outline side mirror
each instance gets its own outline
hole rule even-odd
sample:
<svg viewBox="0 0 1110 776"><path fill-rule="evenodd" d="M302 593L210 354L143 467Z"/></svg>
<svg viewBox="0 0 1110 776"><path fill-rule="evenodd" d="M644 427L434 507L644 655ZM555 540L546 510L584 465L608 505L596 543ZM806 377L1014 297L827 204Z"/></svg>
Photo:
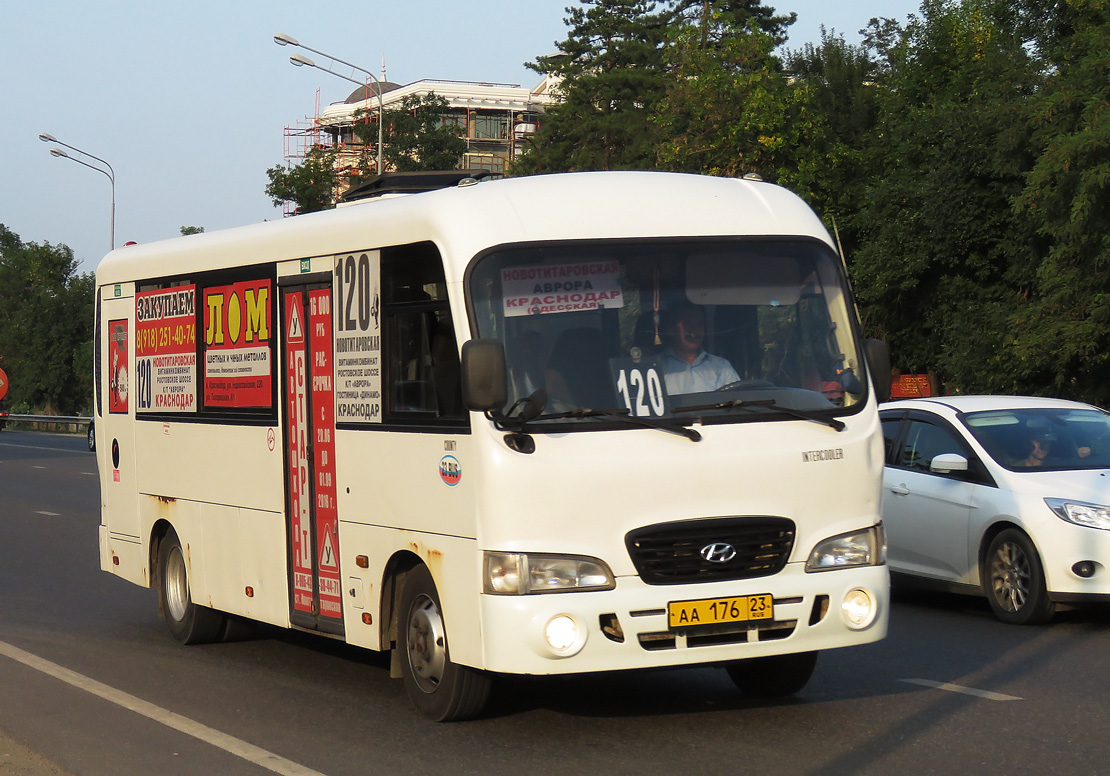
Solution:
<svg viewBox="0 0 1110 776"><path fill-rule="evenodd" d="M884 402L890 399L891 391L891 373L889 349L884 341L876 339L863 339L864 355L868 365L868 370L879 402Z"/></svg>
<svg viewBox="0 0 1110 776"><path fill-rule="evenodd" d="M470 411L498 411L503 409L507 401L507 368L504 347L501 341L496 339L475 339L463 343L461 359L461 373L463 404Z"/></svg>
<svg viewBox="0 0 1110 776"><path fill-rule="evenodd" d="M947 474L953 472L963 472L968 470L968 460L964 456L954 453L947 453L935 456L930 463L930 471L940 474Z"/></svg>

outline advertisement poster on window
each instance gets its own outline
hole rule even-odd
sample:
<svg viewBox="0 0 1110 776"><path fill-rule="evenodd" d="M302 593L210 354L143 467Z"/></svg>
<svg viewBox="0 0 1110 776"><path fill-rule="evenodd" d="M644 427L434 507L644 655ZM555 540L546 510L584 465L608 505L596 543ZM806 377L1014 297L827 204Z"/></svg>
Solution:
<svg viewBox="0 0 1110 776"><path fill-rule="evenodd" d="M196 331L196 285L187 285L136 294L136 412L195 412L197 408Z"/></svg>
<svg viewBox="0 0 1110 776"><path fill-rule="evenodd" d="M204 405L209 408L271 408L273 402L271 337L272 331L271 281L266 279L209 287L204 290L203 310L205 346L203 388Z"/></svg>
<svg viewBox="0 0 1110 776"><path fill-rule="evenodd" d="M381 381L380 302L379 292L380 254L376 251L335 256L333 290L335 307L334 316L335 344L335 394L337 423L380 423L382 419Z"/></svg>
<svg viewBox="0 0 1110 776"><path fill-rule="evenodd" d="M108 321L108 349L109 373L108 408L110 413L124 414L128 412L129 381L128 368L128 323L126 319Z"/></svg>

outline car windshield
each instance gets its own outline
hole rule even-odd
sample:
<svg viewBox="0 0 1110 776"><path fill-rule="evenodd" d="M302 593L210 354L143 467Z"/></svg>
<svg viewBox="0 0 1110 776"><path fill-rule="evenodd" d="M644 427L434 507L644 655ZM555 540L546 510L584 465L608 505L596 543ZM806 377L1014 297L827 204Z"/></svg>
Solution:
<svg viewBox="0 0 1110 776"><path fill-rule="evenodd" d="M477 337L500 339L505 349L510 384L507 412L531 396L536 422L597 423L602 415L544 418L575 410L619 410L638 418L671 418L683 423L786 419L789 410L827 417L863 401L866 382L855 338L851 307L839 260L827 246L811 239L577 242L508 248L485 255L469 274L469 292Z"/></svg>
<svg viewBox="0 0 1110 776"><path fill-rule="evenodd" d="M1059 409L1035 408L978 412L966 414L962 420L975 438L998 463L1015 471L1029 471L1110 468L1110 414L1094 409Z"/></svg>

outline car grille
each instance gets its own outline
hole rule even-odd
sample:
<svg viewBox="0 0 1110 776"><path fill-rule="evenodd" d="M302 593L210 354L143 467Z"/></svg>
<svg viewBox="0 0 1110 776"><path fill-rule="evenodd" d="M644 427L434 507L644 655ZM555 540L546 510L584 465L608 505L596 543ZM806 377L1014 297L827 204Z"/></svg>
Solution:
<svg viewBox="0 0 1110 776"><path fill-rule="evenodd" d="M645 583L652 585L682 584L756 578L775 574L785 566L791 552L795 535L795 525L791 519L768 516L752 516L703 519L653 525L634 530L626 535L626 545L636 569ZM728 555L727 544L736 554L725 562L712 562L703 556L703 550L717 544Z"/></svg>

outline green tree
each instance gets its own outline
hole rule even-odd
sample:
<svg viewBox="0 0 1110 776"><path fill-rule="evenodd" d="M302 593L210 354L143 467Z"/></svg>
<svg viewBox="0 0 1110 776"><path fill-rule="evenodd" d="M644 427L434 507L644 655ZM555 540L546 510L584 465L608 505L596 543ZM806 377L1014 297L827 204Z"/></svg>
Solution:
<svg viewBox="0 0 1110 776"><path fill-rule="evenodd" d="M904 29L873 21L871 38L883 58L880 116L865 155L867 182L851 220L860 248L847 258L869 332L888 339L895 364L911 371L935 370L949 384L963 391L1011 392L1015 387L1006 313L1019 302L1012 271L1030 252L1033 234L1028 220L1016 217L1011 206L1031 165L1028 123L1028 100L1038 85L1039 69L1025 41L1009 23L1008 2L925 0L920 18L911 16Z"/></svg>
<svg viewBox="0 0 1110 776"><path fill-rule="evenodd" d="M668 39L667 62L671 71L664 99L659 102L653 122L659 133L656 148L660 165L668 169L737 177L750 172L782 183L805 195L812 192L825 132L821 116L810 108L813 94L804 82L790 80L781 70L781 63L773 54L778 38L754 28L750 19L737 28L734 15L711 8L709 16L672 29Z"/></svg>
<svg viewBox="0 0 1110 776"><path fill-rule="evenodd" d="M76 273L78 263L67 246L22 242L17 235L0 223L0 362L11 380L10 399L13 405L21 405L36 412L74 414L86 411L90 404L92 389L92 334L95 279L92 274Z"/></svg>
<svg viewBox="0 0 1110 776"><path fill-rule="evenodd" d="M449 102L444 98L430 92L424 95L407 95L398 108L385 111L383 128L385 137L383 152L385 168L401 172L450 170L458 167L467 149L466 140L460 136L464 129L444 119L448 116ZM355 132L368 150L377 144L377 110L361 109L355 112ZM375 164L364 158L360 165L361 170L371 170Z"/></svg>
<svg viewBox="0 0 1110 776"><path fill-rule="evenodd" d="M513 174L581 170L641 169L654 167L656 134L651 121L666 86L663 47L668 16L653 0L583 0L581 7L567 7L568 38L557 45L558 53L526 64L530 69L556 77L558 101L547 108L531 146L513 168Z"/></svg>
<svg viewBox="0 0 1110 776"><path fill-rule="evenodd" d="M723 43L731 32L749 28L770 35L778 46L787 40L787 28L796 21L796 14L792 12L786 15L776 15L773 7L761 5L760 0L670 0L669 24L699 29L699 42L702 48Z"/></svg>
<svg viewBox="0 0 1110 776"><path fill-rule="evenodd" d="M185 236L203 233L205 230L203 226L180 226L180 232L182 236Z"/></svg>
<svg viewBox="0 0 1110 776"><path fill-rule="evenodd" d="M287 202L294 203L296 214L319 211L334 207L338 190L339 178L336 166L337 149L333 147L313 146L307 152L302 163L287 167L279 165L268 169L266 173L269 179L265 192L271 199L276 208Z"/></svg>
<svg viewBox="0 0 1110 776"><path fill-rule="evenodd" d="M1031 251L1020 270L1022 301L1009 314L1009 344L1015 357L1015 382L1026 389L1082 398L1105 406L1110 404L1110 78L1110 8L1104 0L1069 0L1059 16L1047 27L1060 32L1045 42L1044 51L1049 60L1049 79L1033 100L1034 141L1040 153L1016 202L1017 214L1030 219L1044 243L1043 250Z"/></svg>
<svg viewBox="0 0 1110 776"><path fill-rule="evenodd" d="M850 256L859 248L855 232L851 227L851 216L859 206L862 191L867 181L863 154L870 146L879 115L879 95L882 88L880 66L866 45L849 45L842 36L821 28L820 44L807 43L799 50L786 52L785 69L795 85L804 84L808 90L808 109L814 123L822 130L819 138L812 138L808 147L813 161L813 175L810 184L810 203L826 220Z"/></svg>

